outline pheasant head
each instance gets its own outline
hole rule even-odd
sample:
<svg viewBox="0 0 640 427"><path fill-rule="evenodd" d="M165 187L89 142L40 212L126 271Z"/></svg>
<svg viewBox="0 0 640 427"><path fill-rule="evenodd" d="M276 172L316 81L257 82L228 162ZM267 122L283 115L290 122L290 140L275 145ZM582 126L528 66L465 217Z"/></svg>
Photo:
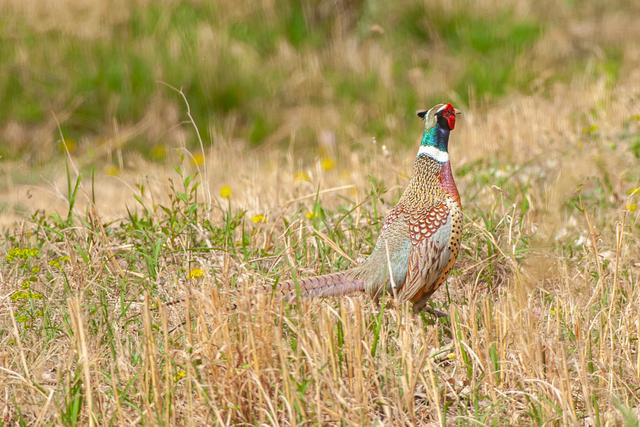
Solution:
<svg viewBox="0 0 640 427"><path fill-rule="evenodd" d="M422 136L418 157L427 156L432 158L441 163L445 163L449 160L448 151L448 142L450 132L455 128L456 116L459 112L449 103L445 104L438 104L428 110L417 111L417 115L424 120L424 132Z"/></svg>

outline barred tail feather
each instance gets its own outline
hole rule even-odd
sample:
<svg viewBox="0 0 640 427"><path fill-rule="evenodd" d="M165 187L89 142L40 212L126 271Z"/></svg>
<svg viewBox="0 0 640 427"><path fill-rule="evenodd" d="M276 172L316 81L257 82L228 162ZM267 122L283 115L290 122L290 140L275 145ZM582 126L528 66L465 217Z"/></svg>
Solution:
<svg viewBox="0 0 640 427"><path fill-rule="evenodd" d="M297 282L293 281L288 281L283 284L282 289L283 293L293 296L297 293L298 287L300 290L300 296L307 297L340 296L365 290L364 281L355 277L354 278L353 269L341 272L333 273L325 275L312 277L298 280Z"/></svg>

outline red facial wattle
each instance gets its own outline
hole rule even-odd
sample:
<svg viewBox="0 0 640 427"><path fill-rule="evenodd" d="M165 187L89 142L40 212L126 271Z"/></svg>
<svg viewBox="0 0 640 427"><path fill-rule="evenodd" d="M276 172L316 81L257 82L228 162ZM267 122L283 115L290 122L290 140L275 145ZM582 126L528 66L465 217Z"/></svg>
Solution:
<svg viewBox="0 0 640 427"><path fill-rule="evenodd" d="M456 118L455 117L455 113L447 113L449 114L445 116L447 121L448 126L450 130L453 130L455 126L455 122Z"/></svg>
<svg viewBox="0 0 640 427"><path fill-rule="evenodd" d="M447 121L447 125L449 129L449 130L453 130L455 127L455 120L456 112L453 106L449 103L442 107L438 110L443 118Z"/></svg>

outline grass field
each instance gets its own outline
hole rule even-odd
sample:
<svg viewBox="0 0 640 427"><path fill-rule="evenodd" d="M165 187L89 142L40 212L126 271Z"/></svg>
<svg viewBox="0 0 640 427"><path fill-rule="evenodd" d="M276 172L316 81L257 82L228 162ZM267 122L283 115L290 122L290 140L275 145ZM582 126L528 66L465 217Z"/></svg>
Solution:
<svg viewBox="0 0 640 427"><path fill-rule="evenodd" d="M256 2L154 1L0 0L0 332L0 425L326 425L639 425L640 409L640 25L640 8L635 1L550 1L498 0L414 2L265 0ZM268 291L282 280L349 268L371 252L384 215L398 199L409 177L422 126L414 111L446 99L465 112L451 137L450 154L465 213L464 237L457 266L430 306L449 314L439 320L388 299L376 304L364 297L284 302Z"/></svg>

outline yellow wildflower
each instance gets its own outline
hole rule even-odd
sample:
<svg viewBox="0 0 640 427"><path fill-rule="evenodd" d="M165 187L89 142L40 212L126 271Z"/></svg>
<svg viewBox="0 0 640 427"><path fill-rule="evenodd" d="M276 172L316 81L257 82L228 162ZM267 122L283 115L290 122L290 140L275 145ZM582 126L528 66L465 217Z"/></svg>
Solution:
<svg viewBox="0 0 640 427"><path fill-rule="evenodd" d="M166 149L165 145L161 144L157 144L159 145L154 145L151 149L149 154L152 159L156 161L161 161L165 159L166 155Z"/></svg>
<svg viewBox="0 0 640 427"><path fill-rule="evenodd" d="M183 370L181 369L177 371L174 377L175 382L177 382L186 377L186 372Z"/></svg>
<svg viewBox="0 0 640 427"><path fill-rule="evenodd" d="M203 269L199 268L194 268L190 270L187 276L190 280L198 279L203 277L205 273Z"/></svg>
<svg viewBox="0 0 640 427"><path fill-rule="evenodd" d="M305 217L310 220L313 220L311 219L315 218L315 213L313 211L309 211L305 213Z"/></svg>
<svg viewBox="0 0 640 427"><path fill-rule="evenodd" d="M17 291L12 294L11 296L11 300L15 302L17 302L23 300L39 300L43 298L43 296L41 293L30 291L32 290L20 290L22 291Z"/></svg>
<svg viewBox="0 0 640 427"><path fill-rule="evenodd" d="M225 199L230 199L232 195L232 190L230 186L228 185L224 185L220 188L219 193L220 197L221 197Z"/></svg>
<svg viewBox="0 0 640 427"><path fill-rule="evenodd" d="M597 133L599 129L599 126L596 124L590 124L592 125L585 126L583 129L583 133L587 135L593 135Z"/></svg>
<svg viewBox="0 0 640 427"><path fill-rule="evenodd" d="M634 203L630 202L626 204L626 210L631 213L635 212L637 209L637 203Z"/></svg>
<svg viewBox="0 0 640 427"><path fill-rule="evenodd" d="M329 171L335 168L335 163L333 159L331 158L323 158L321 161L321 166L323 170L328 171Z"/></svg>
<svg viewBox="0 0 640 427"><path fill-rule="evenodd" d="M18 248L11 248L5 257L5 260L10 263L18 259L25 260L29 258L36 257L40 256L40 252L38 248L22 248L16 247Z"/></svg>
<svg viewBox="0 0 640 427"><path fill-rule="evenodd" d="M300 170L301 171L297 171L294 176L294 180L297 182L310 182L311 180L310 176L304 171Z"/></svg>
<svg viewBox="0 0 640 427"><path fill-rule="evenodd" d="M70 261L70 257L66 255L61 257L50 260L48 263L50 266L56 269L61 269L63 264L68 262Z"/></svg>
<svg viewBox="0 0 640 427"><path fill-rule="evenodd" d="M69 153L73 153L76 151L77 147L77 143L74 139L70 138L66 138L61 141L60 142L59 147L60 151L64 153L68 151Z"/></svg>
<svg viewBox="0 0 640 427"><path fill-rule="evenodd" d="M205 161L205 157L203 153L197 153L192 157L192 161L195 166L201 166L203 165Z"/></svg>
<svg viewBox="0 0 640 427"><path fill-rule="evenodd" d="M251 217L251 221L255 224L259 223L266 222L266 218L264 214L256 214Z"/></svg>
<svg viewBox="0 0 640 427"><path fill-rule="evenodd" d="M104 169L105 174L109 176L117 176L120 174L120 170L117 166L113 165L106 165Z"/></svg>

